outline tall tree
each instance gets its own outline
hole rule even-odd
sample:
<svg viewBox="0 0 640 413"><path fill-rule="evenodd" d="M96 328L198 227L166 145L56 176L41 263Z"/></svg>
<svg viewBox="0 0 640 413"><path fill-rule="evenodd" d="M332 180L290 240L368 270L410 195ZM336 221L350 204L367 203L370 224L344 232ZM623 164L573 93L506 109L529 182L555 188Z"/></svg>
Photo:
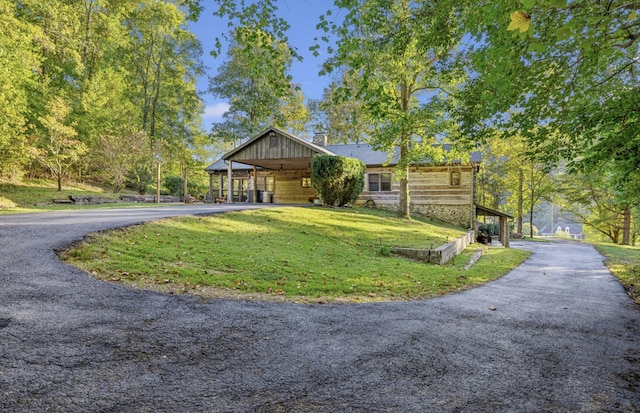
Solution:
<svg viewBox="0 0 640 413"><path fill-rule="evenodd" d="M77 133L72 125L67 124L67 119L70 109L67 103L61 97L55 97L48 105L49 113L43 116L39 119L44 128L45 132L42 138L42 146L40 152L40 161L49 169L56 179L58 192L62 190L62 181L66 172L86 151L86 146L76 138Z"/></svg>
<svg viewBox="0 0 640 413"><path fill-rule="evenodd" d="M358 84L353 79L358 73L345 70L324 90L322 100L309 102L314 114L313 127L326 134L330 143L359 143L364 141L373 133L373 128L363 109L364 104L361 100L348 98L343 95L356 96Z"/></svg>
<svg viewBox="0 0 640 413"><path fill-rule="evenodd" d="M333 4L347 13L341 21L330 21L332 13L322 16L319 27L334 34L338 39L338 44L324 68L327 73L344 66L357 74L357 92L352 96L347 92L343 97L359 99L364 103L363 109L375 129L370 136L370 142L376 147L392 153L397 149L400 157L395 171L400 183L400 200L398 216L410 218L409 166L428 157L433 161L441 161L444 155L433 146L439 136L450 126L442 115L443 102L459 74L450 63L463 34L456 23L458 10L454 1L417 3L409 0L336 0Z"/></svg>
<svg viewBox="0 0 640 413"><path fill-rule="evenodd" d="M239 4L231 0L216 0L220 7L214 15L228 20L231 31L224 36L229 45L226 54L227 60L219 67L217 75L210 78L209 93L229 101L230 109L223 115L224 121L213 126L212 133L214 139L237 143L252 136L266 127L273 126L285 127L290 120L287 116L297 112L289 110L296 99L296 93L289 73L293 59L300 59L297 51L289 46L286 34L290 24L276 15L277 8L273 0L260 0L247 5L242 0ZM222 54L222 46L218 39L217 48L211 52L216 58Z"/></svg>
<svg viewBox="0 0 640 413"><path fill-rule="evenodd" d="M640 165L636 161L640 156L640 113L637 109L640 92L638 75L640 48L640 4L621 0L601 1L578 0L569 2L565 0L546 1L522 0L519 6L510 1L502 0L487 4L478 1L465 18L469 32L477 41L467 61L472 63L471 75L463 93L465 104L459 107L465 119L465 131L475 138L482 138L483 124L500 124L527 138L532 151L546 161L559 162L563 159L570 160L567 166L573 173L592 169L613 169L627 180L618 182L620 201L632 194L640 174Z"/></svg>
<svg viewBox="0 0 640 413"><path fill-rule="evenodd" d="M522 138L514 137L505 138L504 134L496 133L487 142L483 149L483 163L478 180L479 198L481 203L495 209L503 209L512 214L516 217L516 232L522 235L523 221L525 214L529 216L530 237L534 236L532 221L536 209L543 200L550 200L557 189L548 172L549 166L529 155L526 142Z"/></svg>
<svg viewBox="0 0 640 413"><path fill-rule="evenodd" d="M33 69L41 65L41 56L37 44L47 42L39 26L20 18L17 9L18 5L15 1L7 0L0 0L0 13L3 17L0 21L0 68L0 103L0 177L18 178L31 157L29 149L30 145L26 129L29 110L29 91L36 87L37 77Z"/></svg>
<svg viewBox="0 0 640 413"><path fill-rule="evenodd" d="M625 221L625 215L626 207L622 207L617 201L611 182L612 177L610 172L602 170L583 173L564 174L559 177L560 187L560 201L563 210L571 213L578 221L608 238L612 243L620 243Z"/></svg>
<svg viewBox="0 0 640 413"><path fill-rule="evenodd" d="M199 57L202 51L199 41L187 30L185 14L174 3L154 0L150 0L140 4L130 12L126 22L132 39L127 54L133 74L130 86L135 92L134 98L141 110L140 124L153 143L159 139L170 141L174 135L175 130L174 126L182 124L178 115L190 120L201 111L200 103L195 93L195 79L203 70Z"/></svg>

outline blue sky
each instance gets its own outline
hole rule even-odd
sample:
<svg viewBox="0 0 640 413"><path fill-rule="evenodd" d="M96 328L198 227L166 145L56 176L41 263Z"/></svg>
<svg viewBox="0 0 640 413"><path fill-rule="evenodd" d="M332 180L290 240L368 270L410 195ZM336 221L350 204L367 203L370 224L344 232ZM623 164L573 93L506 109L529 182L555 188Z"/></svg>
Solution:
<svg viewBox="0 0 640 413"><path fill-rule="evenodd" d="M325 14L328 9L333 8L333 0L279 0L278 7L280 15L289 22L291 27L287 33L292 47L296 48L299 54L305 58L302 62L294 61L291 71L294 83L299 84L306 98L321 98L323 90L330 82L329 77L320 77L318 73L326 55L320 55L316 59L308 49L314 44L314 38L323 35L316 28L320 15ZM212 123L220 120L223 113L228 108L228 104L223 100L215 98L206 92L208 85L208 77L217 74L217 68L226 58L226 50L215 60L209 53L213 48L216 37L220 38L222 34L228 31L226 24L219 19L212 16L213 8L209 1L205 1L205 8L198 22L190 25L191 30L196 34L202 43L204 52L203 59L205 64L208 68L207 75L199 79L198 88L206 106L202 124L208 132Z"/></svg>

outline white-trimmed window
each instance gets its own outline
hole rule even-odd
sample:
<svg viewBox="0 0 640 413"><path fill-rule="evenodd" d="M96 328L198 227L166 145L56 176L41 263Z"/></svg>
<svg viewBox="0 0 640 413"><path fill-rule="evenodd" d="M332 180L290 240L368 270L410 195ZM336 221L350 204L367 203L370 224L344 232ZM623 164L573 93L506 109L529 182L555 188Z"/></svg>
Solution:
<svg viewBox="0 0 640 413"><path fill-rule="evenodd" d="M368 176L369 191L376 192L386 192L391 191L392 173L369 173Z"/></svg>
<svg viewBox="0 0 640 413"><path fill-rule="evenodd" d="M302 188L311 188L312 186L312 182L310 177L303 177L302 176L301 183Z"/></svg>

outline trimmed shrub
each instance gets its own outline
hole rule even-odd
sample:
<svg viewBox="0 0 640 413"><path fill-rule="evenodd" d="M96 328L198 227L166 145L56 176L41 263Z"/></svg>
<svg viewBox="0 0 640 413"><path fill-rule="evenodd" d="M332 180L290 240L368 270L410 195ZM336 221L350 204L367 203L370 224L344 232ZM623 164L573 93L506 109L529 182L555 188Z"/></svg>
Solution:
<svg viewBox="0 0 640 413"><path fill-rule="evenodd" d="M317 155L313 157L311 164L311 176L313 184L320 194L324 204L332 206L335 205L341 206L355 201L364 188L364 181L365 165L359 159L338 156L324 155Z"/></svg>
<svg viewBox="0 0 640 413"><path fill-rule="evenodd" d="M184 179L179 176L166 176L164 180L164 185L168 190L170 195L176 196L180 196L182 194L184 186Z"/></svg>

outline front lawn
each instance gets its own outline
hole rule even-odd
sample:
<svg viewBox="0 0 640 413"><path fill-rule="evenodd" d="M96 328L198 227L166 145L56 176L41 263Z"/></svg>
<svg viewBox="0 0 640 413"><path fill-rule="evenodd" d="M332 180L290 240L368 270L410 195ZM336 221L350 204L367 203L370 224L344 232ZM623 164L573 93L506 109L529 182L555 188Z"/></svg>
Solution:
<svg viewBox="0 0 640 413"><path fill-rule="evenodd" d="M277 208L261 210L229 213L208 217L187 217L168 219L92 235L86 241L63 254L64 259L80 267L99 279L176 293L185 292L215 297L285 299L304 302L347 301L375 301L425 298L471 287L500 277L528 257L528 252L514 249L488 248L485 256L469 270L462 269L479 246L475 243L461 255L443 267L388 255L390 246L431 248L438 246L463 234L460 229L418 220L406 221L365 209L342 210L319 208Z"/></svg>

